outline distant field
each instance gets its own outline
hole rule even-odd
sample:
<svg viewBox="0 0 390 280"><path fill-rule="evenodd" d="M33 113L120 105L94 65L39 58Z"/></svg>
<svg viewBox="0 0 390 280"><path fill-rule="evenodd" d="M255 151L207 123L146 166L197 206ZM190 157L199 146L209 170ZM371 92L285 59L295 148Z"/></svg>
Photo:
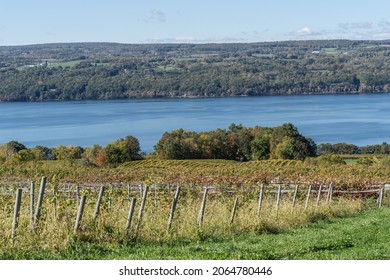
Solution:
<svg viewBox="0 0 390 280"><path fill-rule="evenodd" d="M348 54L352 52L352 50L341 49L335 48L323 48L322 51L323 52L326 54L332 55L343 54Z"/></svg>
<svg viewBox="0 0 390 280"><path fill-rule="evenodd" d="M48 65L48 67L64 67L62 68L69 67L73 67L80 63L83 60L76 60L74 61L58 62L50 62Z"/></svg>
<svg viewBox="0 0 390 280"><path fill-rule="evenodd" d="M62 61L51 60L47 60L47 67L50 68L55 68L59 67L66 68L72 68L85 60ZM29 68L41 67L46 65L46 61L44 60L42 61L34 64L24 65L17 67L16 69L20 71L25 70ZM104 65L108 65L112 63L93 63L91 64L95 64L99 66Z"/></svg>
<svg viewBox="0 0 390 280"><path fill-rule="evenodd" d="M47 67L51 68L60 67L66 68L67 67L73 67L80 63L83 60L65 61L66 62L61 61L49 60L47 62ZM40 67L44 66L46 64L45 60L42 60L41 62L33 64L25 65L20 66L16 68L17 70L22 71L20 70L25 70L29 68Z"/></svg>

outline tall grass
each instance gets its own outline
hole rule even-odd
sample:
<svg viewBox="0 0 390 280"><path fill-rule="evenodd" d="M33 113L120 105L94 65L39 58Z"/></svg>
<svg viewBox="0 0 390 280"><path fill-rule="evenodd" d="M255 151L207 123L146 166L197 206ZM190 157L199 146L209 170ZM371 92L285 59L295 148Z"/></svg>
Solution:
<svg viewBox="0 0 390 280"><path fill-rule="evenodd" d="M127 219L130 201L127 192L123 189L108 189L103 198L100 216L95 220L93 216L98 193L87 189L83 190L82 194L88 195L80 230L73 232L77 211L77 202L73 194L57 192L55 199L49 187L48 194L44 199L42 209L42 215L35 229L32 228L29 210L29 199L27 191L23 195L22 206L20 215L19 226L13 239L11 233L14 196L0 196L1 203L0 218L0 259L11 258L25 259L36 258L38 252L64 253L75 244L95 244L110 248L122 244L186 242L201 241L208 239L229 238L247 234L277 233L296 228L304 227L310 223L322 220L352 215L363 209L363 201L359 200L338 198L330 204L321 201L320 206L315 208L315 197L311 201L308 209L304 209L304 194L299 198L295 207L291 207L291 196L284 195L276 215L275 195L271 194L266 195L259 217L257 213L257 195L245 194L238 195L239 202L234 222L230 224L230 218L235 196L223 194L210 194L207 199L206 208L202 226L196 224L202 197L201 192L191 191L181 193L178 202L173 222L170 231L167 224L173 194L167 191L163 192L150 191L146 201L145 211L138 232L135 231L140 203L140 192L132 193L137 199L132 225L129 232L125 232L125 226Z"/></svg>

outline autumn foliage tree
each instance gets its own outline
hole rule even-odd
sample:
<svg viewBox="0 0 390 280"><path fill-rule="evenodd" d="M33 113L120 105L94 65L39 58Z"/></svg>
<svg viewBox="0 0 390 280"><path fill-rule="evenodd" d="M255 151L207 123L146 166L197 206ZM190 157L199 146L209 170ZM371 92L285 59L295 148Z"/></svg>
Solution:
<svg viewBox="0 0 390 280"><path fill-rule="evenodd" d="M280 159L295 159L302 160L309 156L316 156L316 145L310 138L306 138L299 133L296 127L291 124L285 124L281 126L273 128L258 127L248 128L241 125L232 124L228 130L219 129L215 131L198 133L179 129L168 133L167 131L155 146L157 157L164 159L224 159L241 161L256 160L262 160L271 158Z"/></svg>

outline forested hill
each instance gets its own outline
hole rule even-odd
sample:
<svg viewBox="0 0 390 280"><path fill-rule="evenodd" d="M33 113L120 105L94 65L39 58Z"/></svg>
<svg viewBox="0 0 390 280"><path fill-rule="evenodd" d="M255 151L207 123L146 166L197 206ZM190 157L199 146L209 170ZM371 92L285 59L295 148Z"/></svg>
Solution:
<svg viewBox="0 0 390 280"><path fill-rule="evenodd" d="M147 97L203 97L218 96L311 94L345 93L390 92L390 41L320 40L322 41L296 41L236 44L147 44L143 45L104 43L77 43L0 47L0 101L33 101L56 100L108 99Z"/></svg>

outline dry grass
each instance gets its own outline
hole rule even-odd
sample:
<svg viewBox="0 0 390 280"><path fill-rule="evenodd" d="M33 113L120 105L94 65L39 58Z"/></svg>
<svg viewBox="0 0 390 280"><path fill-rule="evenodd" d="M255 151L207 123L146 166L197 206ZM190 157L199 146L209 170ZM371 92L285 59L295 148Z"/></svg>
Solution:
<svg viewBox="0 0 390 280"><path fill-rule="evenodd" d="M137 217L140 205L140 194L133 193L138 196L132 226L128 233L124 231L128 213L129 205L128 196L121 190L107 190L102 203L100 216L94 221L93 215L98 193L83 191L88 197L80 229L76 234L73 230L77 211L77 203L75 198L59 194L56 198L56 216L54 208L54 198L51 194L46 196L42 207L42 216L35 230L31 228L29 209L29 196L25 193L23 197L19 226L13 240L11 234L14 197L1 196L0 227L0 256L7 257L7 254L19 254L19 258L28 258L29 252L44 250L55 252L64 252L72 242L85 242L107 246L115 246L119 244L136 243L161 243L177 241L201 241L207 239L239 236L245 234L279 233L291 229L303 227L310 223L335 217L348 216L363 210L362 200L338 199L330 204L323 202L316 209L314 197L308 209L304 209L304 196L299 200L295 208L291 208L291 197L285 196L282 200L277 212L273 195L266 196L259 217L257 213L257 197L239 195L239 202L234 222L230 223L231 213L235 196L210 194L207 200L205 214L201 228L197 223L202 194L189 193L180 195L171 229L168 232L167 225L171 202L174 196L169 193L161 194L150 191L147 199L145 209L138 233L136 231Z"/></svg>

